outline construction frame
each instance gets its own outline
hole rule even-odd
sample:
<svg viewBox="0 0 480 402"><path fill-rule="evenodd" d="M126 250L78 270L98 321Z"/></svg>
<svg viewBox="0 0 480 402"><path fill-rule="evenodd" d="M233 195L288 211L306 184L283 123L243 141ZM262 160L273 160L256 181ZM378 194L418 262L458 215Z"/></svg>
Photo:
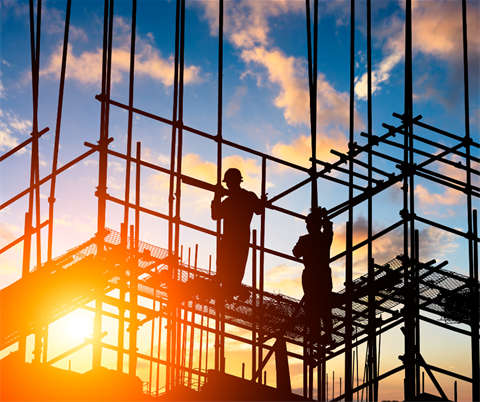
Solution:
<svg viewBox="0 0 480 402"><path fill-rule="evenodd" d="M478 218L474 203L480 196L480 188L472 184L472 177L480 175L470 164L480 162L472 150L480 149L470 132L467 20L467 1L462 1L465 131L461 136L424 123L413 112L412 51L412 0L406 0L405 69L404 112L392 114L399 122L397 126L384 124L385 134L378 136L372 133L372 73L371 0L367 1L368 129L360 136L368 138L367 146L356 144L354 117L355 1L351 1L350 74L350 112L349 153L330 151L340 159L332 164L319 160L316 156L318 32L318 0L305 2L308 51L311 133L311 168L306 168L224 139L222 132L223 98L223 38L224 0L219 0L217 133L211 134L184 125L185 0L176 0L175 33L175 67L172 118L154 115L134 107L135 48L137 0L132 0L132 16L128 105L111 99L112 45L115 0L105 0L101 92L96 98L100 106L100 132L98 144L84 143L89 150L59 168L58 159L72 0L67 0L60 86L51 175L39 178L39 140L50 129L38 127L39 67L42 1L29 0L32 73L33 130L29 139L0 157L0 162L31 144L30 187L2 204L1 210L28 196L24 235L2 248L1 254L23 241L22 279L1 291L2 302L7 305L22 295L33 300L41 300L41 293L33 291L35 282L55 277L48 291L55 292L60 282L71 290L59 307L40 301L30 315L19 317L2 311L2 349L18 342L19 353L25 355L27 335L35 335L34 361L49 366L88 345L93 345L93 368L100 367L104 347L117 353L117 370L123 373L124 355L128 356L129 374L136 375L138 358L149 362L149 380L145 391L156 397L181 385L198 391L204 386L210 370L225 372L225 339L230 338L252 346L251 373L242 377L261 384L264 366L274 353L277 370L277 388L288 395L291 391L287 359L300 359L303 364L303 398L351 401L365 390L368 401L377 400L380 380L400 371L405 373L405 400L413 400L421 394L421 369L428 373L442 398L448 398L432 372L437 372L471 383L472 400L480 401L478 236ZM214 270L197 267L197 251L184 260L179 231L185 227L220 238L220 221L214 231L193 224L180 218L182 185L199 187L213 193L221 188L222 154L226 146L255 155L262 160L261 196L266 196L267 162L282 164L305 174L305 179L289 189L270 198L266 208L301 219L307 216L276 206L275 202L304 186L311 186L311 208L318 207L318 180L330 180L347 187L350 195L344 202L328 210L328 218L347 214L347 241L343 252L330 258L332 262L345 257L345 290L333 295L334 343L327 346L308 341L305 324L301 320L290 326L291 319L304 314L301 301L264 291L264 260L266 254L301 263L300 259L266 247L265 212L261 215L260 232L254 231L250 246L252 258L252 286L245 286L251 294L248 300L232 305L208 296L207 291L192 292L194 285L206 289L214 276ZM97 232L93 239L53 259L53 224L57 176L94 153L99 157ZM470 338L472 377L467 377L429 364L421 357L419 324L422 320ZM416 214L413 188L416 176L465 193L468 232L442 225ZM420 261L417 221L468 240L468 277L441 269L447 264ZM48 360L47 344L49 324L78 308L88 309L95 313L93 337L63 355ZM170 169L142 160L141 144L137 142L134 156L132 133L135 114L171 126ZM217 143L217 184L206 183L181 173L184 131ZM169 175L169 195L168 216L140 205L140 171L150 169ZM403 184L403 207L398 222L378 232L373 232L373 197L397 183ZM405 353L398 367L385 373L379 373L377 335L403 324ZM375 263L372 244L375 240L398 228L403 230L403 254L381 266ZM164 249L139 241L140 213L168 221L168 246ZM128 111L127 151L124 155L109 148L110 110L114 107ZM115 158L125 163L125 198L120 200L107 193L108 158ZM344 391L329 399L326 367L329 359L344 355ZM368 238L359 244L353 244L354 207L367 203ZM361 384L354 382L355 347L367 342L366 377ZM107 203L115 203L124 207L124 220L118 232L105 227ZM152 322L151 356L138 353L136 332L146 322ZM112 345L102 342L102 315L118 320L118 345ZM368 249L368 275L353 279L353 252L363 247ZM464 172L465 178L462 182L427 169L434 162L450 165ZM48 221L40 222L40 186L49 184L50 189ZM419 129L455 141L456 145L448 147L417 134ZM421 315L421 311L437 314L445 320L469 325L470 331L466 331ZM375 149L381 145L403 150L403 159L396 159ZM390 173L374 166L374 156L394 165L399 172ZM41 230L48 226L47 259L41 256ZM250 332L248 339L228 332L229 324ZM36 269L30 270L32 241L36 241ZM417 144L436 146L436 152L428 153L419 149ZM118 307L119 314L113 314L102 308L106 304ZM303 348L302 355L288 350L287 344ZM83 277L95 279L95 289L81 281ZM151 309L140 305L139 296L152 302ZM135 203L130 202L131 182L135 185ZM208 361L209 347L215 349L214 361ZM118 299L107 295L113 289L120 290ZM355 185L354 178L365 180L366 187ZM384 321L376 317L382 312L392 315ZM462 163L453 163L447 156L461 157ZM356 166L367 170L367 176L355 170ZM128 221L131 209L135 214L134 223ZM331 175L331 171L345 174L346 178ZM125 344L126 323L129 331L127 348ZM367 164L356 157L367 154ZM395 135L403 136L403 141L393 141ZM373 174L381 175L385 180L374 179ZM95 307L86 306L95 299Z"/></svg>

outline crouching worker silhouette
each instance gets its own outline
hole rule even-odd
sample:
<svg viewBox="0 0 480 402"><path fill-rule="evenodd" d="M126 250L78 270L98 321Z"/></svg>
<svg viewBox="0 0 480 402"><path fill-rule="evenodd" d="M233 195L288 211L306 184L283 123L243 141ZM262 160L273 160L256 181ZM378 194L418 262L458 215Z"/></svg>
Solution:
<svg viewBox="0 0 480 402"><path fill-rule="evenodd" d="M319 207L307 216L306 223L308 234L301 236L293 249L293 255L298 258L303 258L303 262L305 267L302 276L302 283L305 299L304 309L307 317L307 324L310 329L310 335L313 339L320 336L320 318L323 324L323 329L325 333L322 344L331 344L332 321L331 318L331 297L332 283L331 270L329 266L330 254L330 248L333 237L332 222L328 219L326 209Z"/></svg>
<svg viewBox="0 0 480 402"><path fill-rule="evenodd" d="M219 220L223 219L223 231L219 242L217 254L217 270L216 279L218 284L221 285L228 298L241 294L241 283L245 272L245 268L248 256L250 236L250 224L254 213L258 215L262 213L264 209L264 202L258 198L256 194L240 187L240 184L243 180L241 173L237 168L231 168L226 171L223 180L229 189L228 196L225 200L221 201L222 193L217 191L211 205L211 216L213 220Z"/></svg>

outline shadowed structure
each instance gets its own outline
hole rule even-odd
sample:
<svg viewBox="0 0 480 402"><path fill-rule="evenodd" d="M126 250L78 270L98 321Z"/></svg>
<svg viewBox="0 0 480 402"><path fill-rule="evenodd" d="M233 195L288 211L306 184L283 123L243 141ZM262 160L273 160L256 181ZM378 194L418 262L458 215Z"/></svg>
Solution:
<svg viewBox="0 0 480 402"><path fill-rule="evenodd" d="M0 291L1 311L0 341L2 350L16 344L18 350L1 360L1 400L286 400L353 400L365 391L368 401L378 400L379 382L395 373L404 372L404 394L406 401L434 399L419 389L421 368L427 373L442 401L448 398L433 373L440 373L471 384L471 400L480 401L478 241L477 213L471 200L480 198L480 189L472 184L472 175L480 175L470 164L480 160L471 153L480 147L470 136L469 124L466 1L462 0L465 110L465 135L455 134L423 122L421 115L413 115L411 0L406 0L405 63L405 107L403 113L392 113L398 124L384 124L385 134L372 134L371 0L367 0L368 130L359 134L369 142L358 146L354 134L354 119L355 1L351 1L350 135L347 154L331 150L339 159L333 164L321 160L316 156L318 1L313 1L313 36L310 1L305 2L307 35L312 150L309 169L222 138L223 78L223 0L219 0L218 126L215 134L184 125L185 0L176 0L173 111L171 119L133 107L137 0L133 0L128 105L111 97L114 0L105 0L104 7L101 93L95 97L100 106L101 122L98 145L85 142L86 152L58 168L59 141L72 0L67 0L57 119L51 174L40 178L39 141L50 128L38 129L39 66L42 1L30 2L33 120L32 137L0 157L0 163L31 144L30 186L1 205L2 210L23 198L29 198L23 235L2 248L1 253L23 242L22 278ZM328 222L339 215L348 216L345 250L324 260L326 265L345 257L345 289L329 294L332 342L307 339L307 324L316 311L308 294L301 300L264 291L265 255L307 265L309 249L291 253L266 247L266 216L270 211L309 222L306 215L277 205L279 200L309 184L311 197L304 207L318 208L318 181L328 180L348 188L348 197L341 203L323 211L323 236L328 237ZM240 256L234 251L238 274L234 284L240 287L242 297L225 301L211 268L197 266L198 248L193 258L184 259L179 230L186 228L217 239L217 261L224 261L221 242L227 237L229 216L219 211L234 195L227 180L228 191L221 186L223 148L252 154L261 159L261 193L248 212L248 237L242 234ZM90 240L54 259L52 252L56 177L93 154L98 154L97 232ZM469 377L430 364L421 356L419 327L421 320L465 336L471 344L471 373ZM462 193L466 200L467 231L442 225L415 212L414 181L417 176ZM419 232L414 225L418 222L447 232L468 241L468 277L445 269L447 262L421 261ZM50 358L47 349L49 326L79 308L94 314L93 336L61 355ZM171 132L170 168L143 160L139 142L133 155L132 120L135 115L166 125ZM217 183L213 184L185 175L182 170L184 131L215 143L217 152ZM216 231L189 222L180 215L182 185L200 188L213 194L212 217L217 220ZM169 175L168 215L140 204L140 173L147 169ZM373 234L373 198L401 182L403 207L395 223ZM400 356L398 366L386 372L379 371L379 335L401 325L404 336L404 354ZM267 163L291 168L304 176L299 183L266 199ZM238 377L227 374L225 350L227 340L234 340L251 349L250 372ZM374 259L372 243L399 227L403 234L403 252L381 266ZM140 213L168 222L168 243L162 248L140 241ZM110 148L110 108L128 111L127 148L125 155ZM81 375L51 366L82 349L91 350L93 369ZM125 163L125 198L116 198L107 193L108 162L114 160ZM344 358L344 388L336 397L328 398L327 363L338 355ZM367 239L353 244L353 208L367 205ZM368 274L353 279L353 252L363 247L368 249ZM106 227L106 206L114 204L124 209L124 220L115 231ZM302 395L291 394L290 367L294 361L302 363ZM363 382L355 372L354 347L367 344ZM41 223L40 187L50 184L49 217ZM114 319L118 327L116 343L106 342L102 318ZM139 352L138 335L142 327L151 329L149 354ZM248 253L252 256L252 286L239 285ZM440 174L432 167L438 164L451 166L464 175L462 181ZM102 351L109 350L117 356L117 370L102 368ZM267 386L265 366L275 355L276 387ZM252 213L260 214L260 233L249 228ZM41 254L42 228L48 227L46 260ZM26 363L27 339L34 341L33 363ZM148 367L148 381L143 383L137 375L139 366ZM401 149L404 158L394 157L384 149ZM36 263L32 270L32 239L36 239ZM130 180L135 183L135 202L130 198ZM453 163L449 158L455 154L463 163ZM435 147L430 153L423 150L423 144ZM442 145L446 137L456 145ZM134 222L129 222L129 211L134 211ZM465 324L462 328L453 327L452 323ZM22 385L25 378L30 380L28 387ZM223 217L225 226L223 233L220 222ZM221 195L229 197L220 204Z"/></svg>

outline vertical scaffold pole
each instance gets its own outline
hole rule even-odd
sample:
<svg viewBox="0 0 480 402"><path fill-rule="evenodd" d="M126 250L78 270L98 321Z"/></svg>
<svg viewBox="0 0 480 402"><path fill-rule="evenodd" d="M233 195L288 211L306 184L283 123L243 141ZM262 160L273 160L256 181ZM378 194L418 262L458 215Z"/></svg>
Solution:
<svg viewBox="0 0 480 402"><path fill-rule="evenodd" d="M136 25L137 0L133 0L132 5L132 20L131 31L130 54L129 86L129 102L127 134L127 150L125 182L125 196L124 219L124 224L128 229L129 219L130 186L131 166L132 142L133 116L134 84L135 60ZM123 234L128 235L125 231Z"/></svg>
<svg viewBox="0 0 480 402"><path fill-rule="evenodd" d="M252 252L252 380L256 374L257 368L257 322L256 318L257 314L257 246L257 231L253 229L252 234L252 245L253 243Z"/></svg>
<svg viewBox="0 0 480 402"><path fill-rule="evenodd" d="M420 395L421 378L421 366L416 363L420 356L420 291L419 272L420 268L419 233L418 229L411 233L413 240L411 245L412 255L412 277L414 296L413 307L415 326L414 338L415 356L415 389L416 395ZM413 209L414 199L411 197L411 204ZM412 227L414 222L412 218ZM410 195L413 195L413 190ZM412 189L413 187L413 181L412 184Z"/></svg>
<svg viewBox="0 0 480 402"><path fill-rule="evenodd" d="M185 48L185 0L181 0L180 9L180 37L179 60L179 76L178 107L177 136L178 141L177 146L177 158L175 198L176 199L175 208L175 215L174 219L175 225L175 230L174 245L175 255L177 255L180 248L180 227L181 205L181 184L183 145L183 111L184 89L184 70ZM175 305L175 321L173 327L175 328L174 345L175 351L174 356L175 367L174 384L178 384L180 372L181 356L181 330L182 326L177 320L181 318L182 312L180 308ZM175 280L180 280L181 268L178 273L174 268Z"/></svg>
<svg viewBox="0 0 480 402"><path fill-rule="evenodd" d="M99 150L99 177L97 191L96 193L98 200L97 234L96 235L97 251L96 260L98 264L102 264L104 257L104 241L105 229L107 184L108 150L109 101L110 97L111 67L114 0L110 0L110 6L108 0L105 0L104 11L104 24L103 41L102 64L102 85ZM100 298L100 294L97 294L97 298L95 302L95 311L93 335L94 339L93 348L93 357L92 366L95 370L101 366L102 352L101 340L102 314L102 302Z"/></svg>
<svg viewBox="0 0 480 402"><path fill-rule="evenodd" d="M175 180L175 164L176 160L175 155L176 149L177 127L178 96L179 66L179 56L180 16L181 0L176 0L176 7L175 42L174 79L173 106L172 127L171 151L170 162L169 193L169 209L168 232L168 252L169 256L177 255L177 250L173 248L175 234L174 230ZM173 389L175 371L173 369L175 358L176 323L174 319L175 311L175 307L169 301L168 308L167 339L166 362L166 391ZM172 263L171 274L171 279L175 279L176 269Z"/></svg>
<svg viewBox="0 0 480 402"><path fill-rule="evenodd" d="M351 300L352 296L353 264L353 208L352 204L353 194L353 173L354 165L353 161L354 143L354 116L355 110L354 106L355 56L355 1L351 0L350 39L350 83L349 106L349 202L346 241L346 254L345 277L346 294L345 315L345 401L351 401L353 397L352 391L353 387L352 364L352 333L353 329L352 316L352 304Z"/></svg>
<svg viewBox="0 0 480 402"><path fill-rule="evenodd" d="M471 318L472 338L472 401L480 401L480 380L479 376L480 370L480 365L479 344L478 340L480 336L478 324L480 320L479 310L478 306L480 305L479 282L479 269L478 246L478 227L477 210L473 209L473 234L475 239L473 242L473 266L471 278L473 286L471 290L472 300L472 311Z"/></svg>
<svg viewBox="0 0 480 402"><path fill-rule="evenodd" d="M404 333L405 339L405 354L404 358L405 372L405 399L410 400L414 398L415 390L415 363L414 359L415 349L414 339L415 325L412 308L412 301L410 296L412 292L412 269L409 260L409 222L411 223L409 208L409 190L413 192L413 189L409 189L409 138L411 132L412 118L412 7L411 0L406 0L406 6L405 29L405 93L404 122L406 126L407 135L404 136L403 185L403 209L402 217L404 220L404 255L403 259L404 269L404 293L405 307L404 305L405 329Z"/></svg>
<svg viewBox="0 0 480 402"><path fill-rule="evenodd" d="M317 85L317 49L318 27L318 0L314 0L314 28L313 61L312 58L311 27L310 4L310 0L306 0L306 13L307 35L308 65L308 69L310 104L311 143L312 164L310 172L311 182L311 205L312 211L318 207L318 196L316 172L316 115L317 99L316 95Z"/></svg>
<svg viewBox="0 0 480 402"><path fill-rule="evenodd" d="M102 62L102 90L100 138L99 143L99 183L97 188L98 206L97 231L97 239L98 255L100 258L103 253L103 242L105 229L106 207L107 182L108 150L109 120L111 76L112 54L113 21L114 7L114 0L110 0L110 6L107 0L105 0L104 19L103 57Z"/></svg>
<svg viewBox="0 0 480 402"><path fill-rule="evenodd" d="M218 101L217 124L217 185L220 189L221 184L222 164L222 146L223 136L222 132L223 94L223 32L224 10L224 2L221 0L219 2L219 24L218 63ZM217 316L216 322L215 343L215 369L223 372L225 369L224 342L224 324L223 320L224 302L221 298L217 298L215 307ZM217 242L216 246L218 255L219 245L221 233L221 221L217 220L216 228L217 238Z"/></svg>
<svg viewBox="0 0 480 402"><path fill-rule="evenodd" d="M306 0L306 16L307 38L308 62L308 74L309 96L310 116L311 148L311 166L310 170L311 186L311 210L314 211L318 206L318 195L316 171L316 156L317 140L316 136L317 102L317 54L318 48L317 44L318 40L318 0L314 0L314 22L313 55L312 54L311 21L310 0ZM312 333L308 334L309 330L307 325L305 325L304 332L303 384L303 393L304 397L312 397L313 393L313 370L309 370L307 361L312 357L313 349L313 341L314 337ZM311 344L309 345L308 338L311 338ZM307 378L310 377L310 382Z"/></svg>
<svg viewBox="0 0 480 402"><path fill-rule="evenodd" d="M409 21L405 29L409 31L408 36L409 45L405 48L410 54L408 59L409 67L406 66L406 99L408 99L408 112L405 113L405 120L407 124L405 137L408 137L408 164L409 188L410 206L408 218L410 225L410 247L411 259L410 272L412 297L411 304L411 328L408 337L411 345L413 380L412 384L415 388L411 390L417 395L420 393L420 367L416 362L420 352L419 286L418 279L418 258L415 232L415 175L413 170L414 164L414 148L413 125L412 121L413 117L413 88L412 33L412 18L410 9L410 14Z"/></svg>
<svg viewBox="0 0 480 402"><path fill-rule="evenodd" d="M31 134L33 139L32 144L30 178L30 186L28 207L28 211L25 216L26 220L25 225L24 244L23 265L22 274L28 274L30 270L31 242L31 235L36 232L37 266L41 264L40 220L40 198L39 175L38 122L38 104L39 82L40 33L41 31L41 10L42 0L37 0L36 33L35 35L34 0L30 0L29 4L30 18L30 38L31 60L32 83L33 125ZM36 227L34 232L32 229L34 205L35 200L35 205Z"/></svg>
<svg viewBox="0 0 480 402"><path fill-rule="evenodd" d="M376 368L376 332L375 313L376 309L375 305L374 282L375 277L373 253L373 244L372 240L373 230L373 224L372 220L373 216L372 181L372 170L373 164L371 151L368 155L368 218L367 236L368 240L368 286L369 290L368 303L368 342L369 346L368 351L368 377L369 382L368 391L368 400L373 401L377 399L378 385L376 378L377 369ZM372 129L372 51L371 20L371 0L367 0L367 86L368 100L367 110L369 149L373 146L371 139L373 134Z"/></svg>
<svg viewBox="0 0 480 402"><path fill-rule="evenodd" d="M462 0L462 19L463 53L464 81L464 98L465 120L465 144L466 162L467 202L467 218L469 238L468 240L469 266L469 274L472 285L470 292L472 296L472 307L471 322L472 333L471 342L472 364L472 401L480 401L480 349L478 340L479 336L479 329L478 324L479 320L478 313L478 283L478 258L476 262L474 253L478 253L477 235L473 234L477 230L476 225L473 225L472 218L473 213L477 214L472 209L471 162L471 145L469 107L469 80L468 57L468 41L467 18L467 5L466 0Z"/></svg>
<svg viewBox="0 0 480 402"><path fill-rule="evenodd" d="M130 53L129 88L129 106L128 115L127 138L127 156L126 161L125 192L124 219L122 226L125 229L121 231L122 243L125 244L125 252L126 250L129 222L129 214L131 167L132 141L133 119L134 80L136 29L137 0L133 0L132 5L132 21L131 30ZM125 312L125 308L119 308L119 315L118 344L117 371L123 372L124 328L125 324L124 316ZM120 300L123 305L125 302L125 291L120 289ZM150 391L151 389L151 379L150 381ZM139 163L136 168L139 169ZM133 327L130 324L130 329Z"/></svg>
<svg viewBox="0 0 480 402"><path fill-rule="evenodd" d="M64 34L63 47L61 67L60 82L55 133L51 180L50 195L48 199L49 205L49 218L48 239L47 258L51 262L53 250L53 232L54 210L56 183L56 174L58 162L61 120L62 116L64 90L67 56L69 29L71 10L71 0L67 0Z"/></svg>
<svg viewBox="0 0 480 402"><path fill-rule="evenodd" d="M260 311L262 311L263 305L264 279L264 259L265 254L264 250L265 244L265 233L266 209L264 208L260 217L260 237L259 260L259 305ZM262 159L262 171L261 192L261 196L262 200L266 200L266 159L264 156ZM258 352L258 361L260 365L263 360L263 351L262 344L260 341ZM259 333L260 331L260 338L263 333L260 327ZM252 249L252 252L257 252Z"/></svg>
<svg viewBox="0 0 480 402"><path fill-rule="evenodd" d="M41 263L41 249L40 212L41 214L40 203L39 164L38 125L38 113L39 91L39 70L40 66L41 20L42 2L41 0L37 0L37 23L36 27L35 66L35 77L32 81L32 85L34 90L34 97L35 101L34 105L35 111L34 110L33 133L34 139L32 142L32 158L34 158L34 164L35 204L35 218L36 258L37 267L40 267Z"/></svg>
<svg viewBox="0 0 480 402"><path fill-rule="evenodd" d="M141 188L140 183L141 178L140 174L141 146L140 142L137 142L136 151L136 158L137 162L136 167L135 194L135 225L134 234L131 235L131 255L130 278L130 315L129 338L129 374L136 376L137 356L137 344L138 322L137 308L138 302L138 271L139 249L140 206L140 192Z"/></svg>

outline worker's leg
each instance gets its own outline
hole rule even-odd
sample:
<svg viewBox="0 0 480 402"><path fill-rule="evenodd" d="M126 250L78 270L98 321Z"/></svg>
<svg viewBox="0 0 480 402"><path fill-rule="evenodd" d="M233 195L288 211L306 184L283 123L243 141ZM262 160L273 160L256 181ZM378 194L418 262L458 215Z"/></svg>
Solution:
<svg viewBox="0 0 480 402"><path fill-rule="evenodd" d="M244 276L246 263L248 258L249 246L248 242L239 242L238 239L231 239L227 238L222 240L223 248L222 271L220 279L221 279L222 287L233 296L238 294Z"/></svg>
<svg viewBox="0 0 480 402"><path fill-rule="evenodd" d="M323 330L325 334L326 343L330 343L331 339L332 331L332 313L331 315L332 302L331 298L332 294L331 290L328 288L321 290L321 297L322 301L321 304L320 313L322 321Z"/></svg>
<svg viewBox="0 0 480 402"><path fill-rule="evenodd" d="M306 324L308 325L312 339L315 339L320 336L320 308L318 294L318 278L314 271L304 269L302 276L302 285L305 297L305 302L304 309L306 316Z"/></svg>
<svg viewBox="0 0 480 402"><path fill-rule="evenodd" d="M220 239L218 246L217 254L216 271L215 281L219 284L223 283L228 272L228 246L224 240L225 239Z"/></svg>

